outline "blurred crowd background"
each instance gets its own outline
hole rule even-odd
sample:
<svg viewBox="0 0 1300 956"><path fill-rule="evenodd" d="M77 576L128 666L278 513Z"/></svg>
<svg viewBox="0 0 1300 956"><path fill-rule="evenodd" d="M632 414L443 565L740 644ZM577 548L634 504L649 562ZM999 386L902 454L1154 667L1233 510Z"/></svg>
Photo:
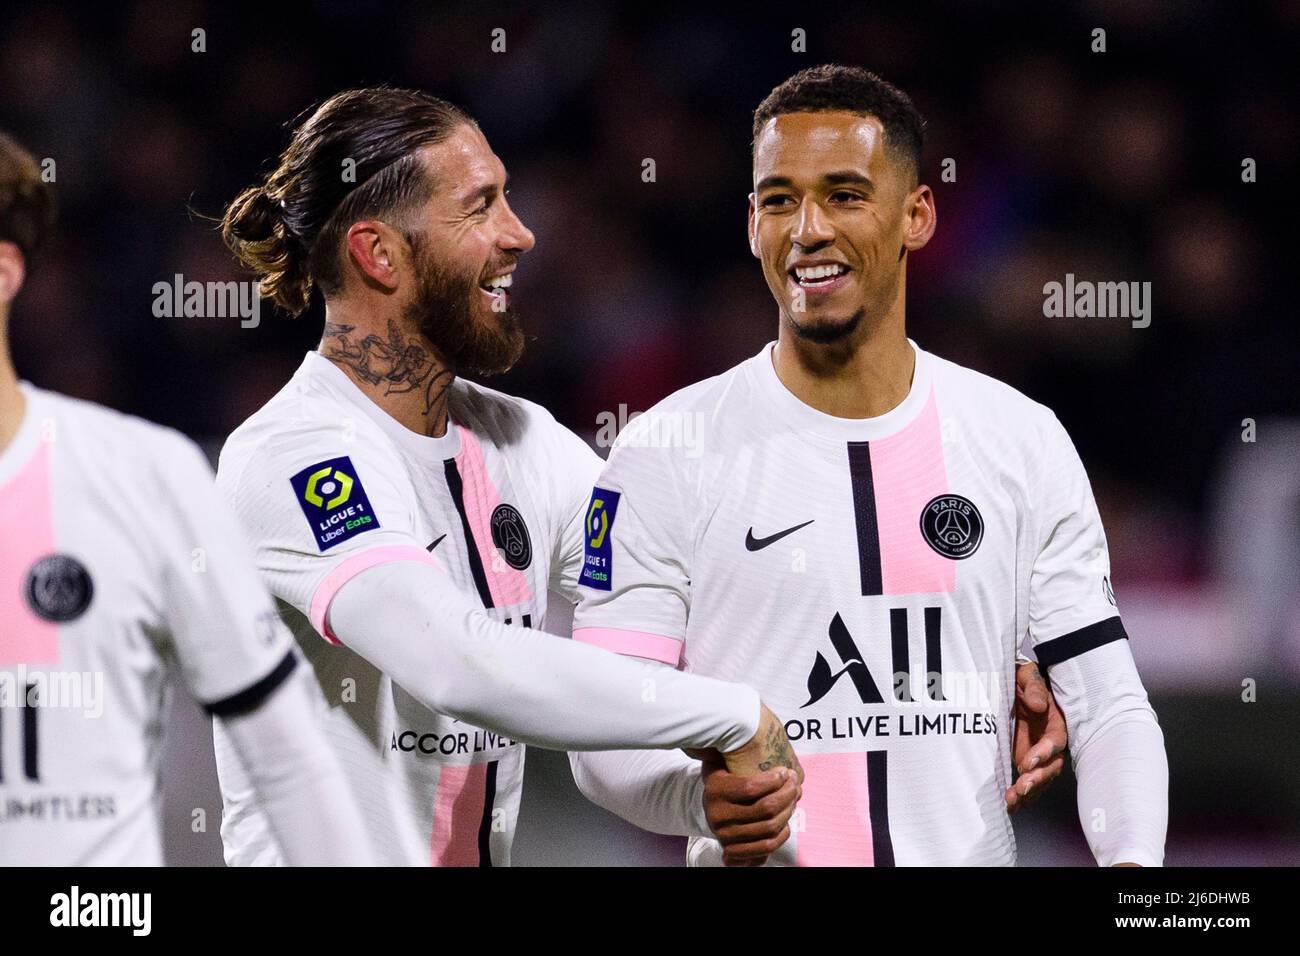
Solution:
<svg viewBox="0 0 1300 956"><path fill-rule="evenodd" d="M1114 587L1168 743L1173 779L1170 863L1300 862L1300 557L1300 439L1295 301L1289 282L1300 133L1292 65L1300 36L1300 2L875 3L738 9L568 3L248 4L169 0L80 6L9 0L0 29L0 124L41 158L55 158L62 219L56 244L16 304L12 332L21 377L177 427L215 451L228 433L281 386L320 336L321 304L294 321L266 307L255 330L234 319L154 317L154 282L242 278L210 219L285 146L287 121L340 88L384 82L420 87L454 100L474 114L511 174L511 203L538 239L517 273L514 292L531 337L521 365L491 385L542 402L575 431L593 438L599 412L644 409L674 389L737 364L775 336L776 310L744 240L751 111L768 91L799 67L833 61L867 66L908 91L930 123L923 178L935 188L940 229L909 265L908 331L926 349L1004 380L1054 409L1073 437L1092 478L1111 542ZM574 797L563 760L531 759L520 862L678 862L678 843L639 835ZM215 836L189 833L189 807L217 808L201 720L177 711L168 801L180 821L169 849L176 863L219 860ZM1066 277L1153 284L1152 325L1138 330L1123 318L1044 318L1043 285ZM1025 863L1087 862L1067 782L1018 823ZM491 52L493 29L505 29L506 53ZM791 51L793 29L805 29L807 52ZM643 159L655 159L656 182L642 181ZM1244 159L1255 160L1257 182L1242 182ZM1243 419L1255 420L1256 442L1242 442ZM1105 52L1093 52L1095 27L1105 29ZM955 161L955 182L939 177L947 158ZM204 30L205 52L192 50L194 29Z"/></svg>

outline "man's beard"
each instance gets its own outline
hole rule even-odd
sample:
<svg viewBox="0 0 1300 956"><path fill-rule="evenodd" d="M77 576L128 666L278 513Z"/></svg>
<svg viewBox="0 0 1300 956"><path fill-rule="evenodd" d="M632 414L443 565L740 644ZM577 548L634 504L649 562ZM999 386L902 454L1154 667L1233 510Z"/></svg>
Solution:
<svg viewBox="0 0 1300 956"><path fill-rule="evenodd" d="M414 296L404 311L404 316L432 345L441 357L457 375L484 377L506 372L519 360L524 347L524 333L518 314L512 307L499 313L493 310L489 321L480 320L476 315L475 298L480 291L476 277L459 276L441 268L438 263L422 254L417 257L420 271Z"/></svg>
<svg viewBox="0 0 1300 956"><path fill-rule="evenodd" d="M865 308L859 308L847 320L801 325L794 315L790 313L790 326L799 338L816 344L829 345L842 341L852 335L860 324L865 314Z"/></svg>

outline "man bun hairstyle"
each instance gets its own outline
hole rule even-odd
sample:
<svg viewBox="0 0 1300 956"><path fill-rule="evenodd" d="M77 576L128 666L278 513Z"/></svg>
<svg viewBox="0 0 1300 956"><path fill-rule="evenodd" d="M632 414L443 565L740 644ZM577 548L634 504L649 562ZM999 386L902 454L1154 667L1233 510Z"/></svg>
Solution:
<svg viewBox="0 0 1300 956"><path fill-rule="evenodd" d="M313 284L328 296L342 286L341 242L351 224L361 219L389 217L400 221L406 212L430 198L434 184L415 153L422 147L442 142L461 124L475 125L471 117L453 104L423 92L390 87L372 87L345 91L327 99L299 124L273 171L262 182L243 191L228 207L221 223L223 239L238 259L261 277L261 294L295 316L306 309Z"/></svg>
<svg viewBox="0 0 1300 956"><path fill-rule="evenodd" d="M870 71L858 67L829 64L802 69L773 89L755 111L753 119L753 141L755 147L763 126L775 116L791 113L840 111L875 117L883 125L886 146L909 166L918 180L921 168L925 121L907 94Z"/></svg>
<svg viewBox="0 0 1300 956"><path fill-rule="evenodd" d="M8 135L0 131L0 240L14 243L20 251L29 270L52 236L57 211L53 187L42 179L40 166L33 156Z"/></svg>

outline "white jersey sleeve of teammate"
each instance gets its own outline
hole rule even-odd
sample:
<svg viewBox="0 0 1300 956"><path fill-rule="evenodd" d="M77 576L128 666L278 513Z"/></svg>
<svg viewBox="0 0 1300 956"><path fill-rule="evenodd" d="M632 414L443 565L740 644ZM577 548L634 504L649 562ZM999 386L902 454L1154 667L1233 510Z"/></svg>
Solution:
<svg viewBox="0 0 1300 956"><path fill-rule="evenodd" d="M301 672L294 676L298 661L292 642L259 580L234 516L215 491L210 470L198 449L186 440L172 443L170 457L158 468L167 485L157 499L159 509L173 512L155 527L171 529L168 540L161 542L164 615L186 685L209 713L229 730L237 756L250 779L250 800L262 808L291 865L358 865L370 862L361 819L335 759L313 719Z"/></svg>
<svg viewBox="0 0 1300 956"><path fill-rule="evenodd" d="M278 433L255 446L223 449L216 484L233 507L254 548L255 565L272 594L301 611L325 639L338 643L325 628L325 613L334 594L350 578L368 566L394 561L414 561L438 565L414 534L410 503L416 496L393 453L361 431L353 433L347 422L341 420L334 428L312 422L299 429Z"/></svg>
<svg viewBox="0 0 1300 956"><path fill-rule="evenodd" d="M619 653L658 661L679 667L690 607L690 561L700 509L692 506L691 473L686 449L659 446L650 441L649 416L642 416L632 421L616 442L588 502L584 520L584 563L581 577L582 599L574 620L573 639Z"/></svg>
<svg viewBox="0 0 1300 956"><path fill-rule="evenodd" d="M489 619L469 596L459 593L412 532L415 494L398 463L381 444L356 436L349 449L343 432L316 426L243 455L243 467L222 468L226 486L257 547L257 562L275 595L295 606L327 640L344 644L371 662L428 708L530 743L562 749L588 749L625 746L738 748L750 739L758 726L759 702L755 691L743 685L670 673ZM640 707L648 683L654 684L654 707Z"/></svg>
<svg viewBox="0 0 1300 956"><path fill-rule="evenodd" d="M1029 635L1039 664L1048 675L1069 729L1069 744L1078 780L1077 798L1080 823L1099 864L1106 866L1125 861L1156 867L1163 863L1168 807L1168 772L1162 734L1137 671L1111 588L1108 546L1085 469L1068 435L1054 415L1044 423L1036 488L1038 499L1029 511L1038 526L1033 530L1037 549L1029 582Z"/></svg>
<svg viewBox="0 0 1300 956"><path fill-rule="evenodd" d="M650 418L641 415L619 437L587 503L582 529L584 556L582 598L575 616L573 639L619 653L680 667L690 606L690 557L694 530L691 523L698 509L686 508L693 476L685 448L658 445L651 440ZM587 799L650 832L701 837L712 837L703 810L703 784L700 763L681 752L611 751L570 754L573 779Z"/></svg>
<svg viewBox="0 0 1300 956"><path fill-rule="evenodd" d="M258 580L237 523L214 491L211 473L199 450L186 439L160 444L157 472L164 487L157 489L155 520L141 523L140 534L155 537L155 553L159 554L162 605L158 615L164 620L185 684L210 713L239 713L254 708L284 680L295 666L291 638L279 622L271 603Z"/></svg>
<svg viewBox="0 0 1300 956"><path fill-rule="evenodd" d="M558 425L544 431L551 446L555 467L538 479L550 485L549 500L553 502L557 525L554 537L550 587L572 604L576 604L579 596L578 585L584 561L584 532L591 492L604 463L587 444L571 432Z"/></svg>

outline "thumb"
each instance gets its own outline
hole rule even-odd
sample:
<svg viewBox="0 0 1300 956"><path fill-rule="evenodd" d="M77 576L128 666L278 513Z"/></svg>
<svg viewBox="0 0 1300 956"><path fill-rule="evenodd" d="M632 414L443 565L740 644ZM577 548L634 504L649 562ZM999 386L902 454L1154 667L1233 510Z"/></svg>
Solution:
<svg viewBox="0 0 1300 956"><path fill-rule="evenodd" d="M1022 702L1030 711L1038 713L1046 713L1049 706L1049 698L1046 685L1041 679L1029 679L1019 685L1020 694Z"/></svg>

